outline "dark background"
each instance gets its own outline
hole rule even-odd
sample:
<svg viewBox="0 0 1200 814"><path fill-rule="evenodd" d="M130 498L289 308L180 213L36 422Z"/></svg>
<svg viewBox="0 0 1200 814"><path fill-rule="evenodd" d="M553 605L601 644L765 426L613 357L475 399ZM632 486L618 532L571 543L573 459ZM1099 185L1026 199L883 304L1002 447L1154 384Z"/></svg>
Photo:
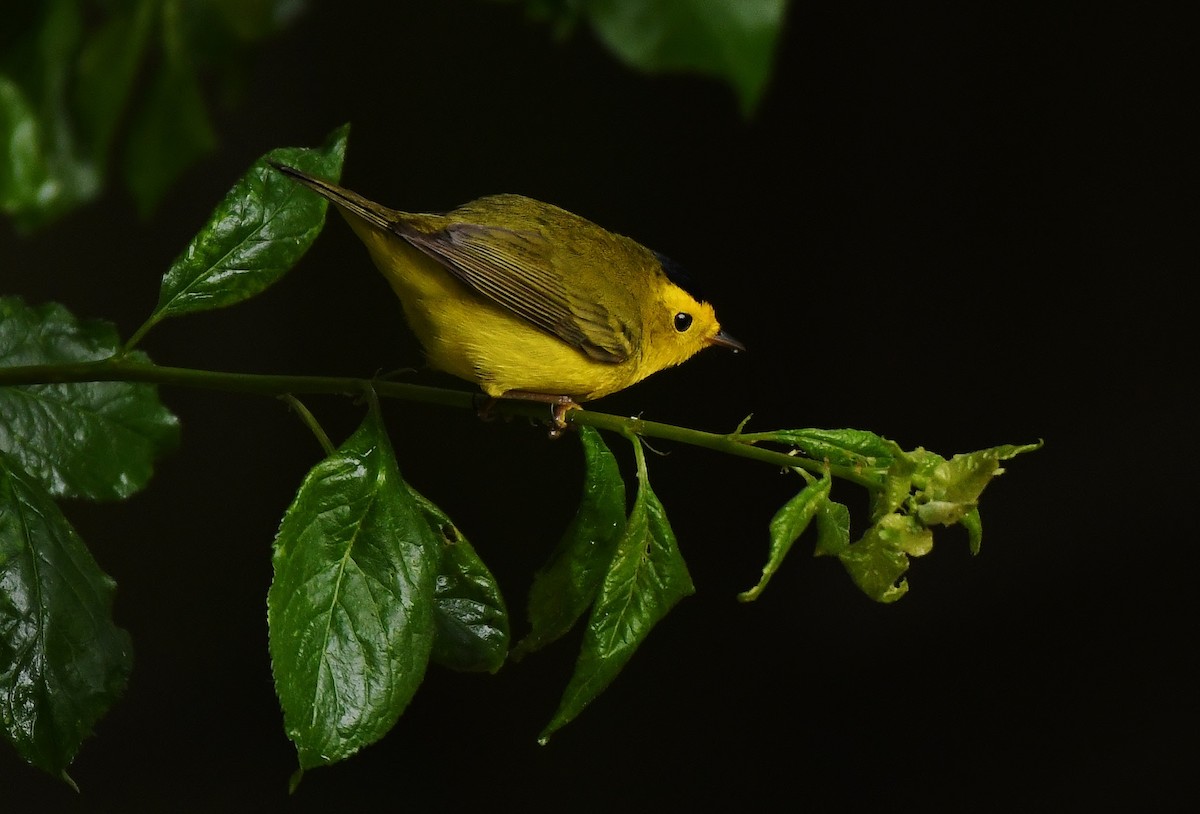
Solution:
<svg viewBox="0 0 1200 814"><path fill-rule="evenodd" d="M295 797L285 793L295 759L273 693L266 647L265 598L277 520L320 450L280 402L218 393L163 391L184 424L183 443L144 493L121 505L66 505L68 515L120 586L115 613L134 638L137 664L127 692L71 768L82 795L0 753L0 808L6 811L317 811L379 803L394 809L492 807L576 811L719 805L837 809L942 805L971 810L1161 809L1195 799L1195 623L1187 556L1194 545L1193 358L1184 352L1181 230L1196 234L1195 153L1175 150L1196 98L1185 93L1182 21L1110 15L1091 4L1036 9L794 3L767 97L748 121L725 86L695 77L646 78L619 65L584 32L560 44L509 5L457 0L367 11L366 4L320 3L255 56L243 97L219 114L220 149L189 172L145 222L119 188L31 239L0 230L2 290L115 321L127 336L154 306L159 277L246 165L271 147L319 144L336 125L353 123L343 178L348 186L394 207L437 211L490 192L512 191L550 200L673 256L703 280L726 328L751 348L741 356L714 351L595 405L597 409L725 432L753 412L752 428L857 426L944 454L1045 438L1045 449L1014 460L983 497L984 550L972 559L960 529L938 532L934 551L909 570L910 594L893 606L874 605L804 538L758 603L742 606L734 595L754 583L766 553L766 524L797 484L767 467L668 444L648 465L698 587L651 635L617 682L545 748L534 743L571 672L578 636L489 677L433 669L393 733L345 764L309 773ZM232 370L367 375L421 360L388 289L347 227L334 218L301 265L267 294L236 308L165 322L143 345L161 363ZM394 441L406 477L458 521L504 586L519 636L528 581L574 511L581 475L578 446L521 423L482 424L468 414L389 402ZM307 400L335 437L353 430L362 409L334 398ZM629 449L613 442L628 472Z"/></svg>

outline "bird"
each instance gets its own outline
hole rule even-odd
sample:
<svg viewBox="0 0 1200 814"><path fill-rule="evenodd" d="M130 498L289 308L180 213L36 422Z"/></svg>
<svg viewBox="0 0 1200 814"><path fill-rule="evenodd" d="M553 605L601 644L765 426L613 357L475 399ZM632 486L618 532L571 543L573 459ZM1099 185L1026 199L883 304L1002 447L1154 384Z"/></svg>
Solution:
<svg viewBox="0 0 1200 814"><path fill-rule="evenodd" d="M566 410L622 390L663 369L680 364L711 345L745 352L745 346L722 329L711 304L699 299L679 266L663 255L556 206L517 194L487 195L440 214L410 213L385 207L343 187L274 160L270 166L331 202L345 218L400 300L406 322L422 345L429 366L476 384L488 397L529 399L556 405L554 417L560 427Z"/></svg>

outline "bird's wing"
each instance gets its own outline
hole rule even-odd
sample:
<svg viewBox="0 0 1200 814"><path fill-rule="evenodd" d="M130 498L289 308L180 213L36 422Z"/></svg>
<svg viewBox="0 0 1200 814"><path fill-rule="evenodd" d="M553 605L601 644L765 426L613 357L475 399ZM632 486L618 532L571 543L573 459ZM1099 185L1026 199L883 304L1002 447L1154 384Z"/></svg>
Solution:
<svg viewBox="0 0 1200 814"><path fill-rule="evenodd" d="M599 302L595 292L586 291L585 280L577 279L572 282L580 291L573 296L564 285L563 274L571 273L570 269L556 269L552 260L554 248L536 232L467 223L453 223L435 232L426 233L401 227L396 229L404 239L437 260L458 280L485 297L501 305L532 324L558 337L596 360L613 363L622 363L632 356L638 326L629 324Z"/></svg>

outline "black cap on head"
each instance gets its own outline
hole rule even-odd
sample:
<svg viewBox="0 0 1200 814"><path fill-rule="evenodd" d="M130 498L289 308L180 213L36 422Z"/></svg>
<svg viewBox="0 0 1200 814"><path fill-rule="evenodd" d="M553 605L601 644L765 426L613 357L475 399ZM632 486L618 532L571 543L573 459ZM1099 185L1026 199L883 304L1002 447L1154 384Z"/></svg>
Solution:
<svg viewBox="0 0 1200 814"><path fill-rule="evenodd" d="M659 261L665 274L670 281L699 301L705 301L696 282L683 268L680 264L663 254L652 250L652 252Z"/></svg>

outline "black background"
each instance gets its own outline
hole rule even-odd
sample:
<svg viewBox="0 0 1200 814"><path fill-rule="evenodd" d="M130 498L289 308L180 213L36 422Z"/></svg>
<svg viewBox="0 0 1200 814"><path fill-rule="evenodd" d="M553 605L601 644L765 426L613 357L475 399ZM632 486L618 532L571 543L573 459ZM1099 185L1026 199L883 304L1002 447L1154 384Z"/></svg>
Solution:
<svg viewBox="0 0 1200 814"><path fill-rule="evenodd" d="M968 810L1162 809L1196 797L1186 775L1195 769L1194 508L1194 353L1184 353L1181 233L1196 234L1195 152L1176 150L1196 100L1186 89L1182 22L1139 11L1130 18L1087 4L1018 10L1012 6L793 4L770 90L756 116L746 121L726 87L695 77L648 78L618 65L584 32L560 44L509 5L458 0L366 10L366 4L320 3L256 55L243 96L219 115L220 149L188 173L147 221L119 188L31 239L0 230L0 288L35 302L59 300L79 315L113 319L127 336L154 306L159 277L243 169L268 148L319 144L336 125L352 122L343 183L398 209L440 210L492 191L515 191L554 202L673 256L701 278L726 328L750 347L746 355L710 351L594 407L722 432L753 412L752 428L856 426L944 453L1045 438L1045 449L1014 460L983 497L984 550L972 559L960 529L939 532L934 552L909 570L910 595L885 607L859 594L836 562L811 559L806 537L757 604L734 600L755 581L766 553L766 524L797 483L764 466L679 447L648 462L698 589L655 630L618 681L545 748L534 743L569 675L579 637L487 677L432 669L393 733L342 766L310 772L295 796L285 794L295 752L283 734L266 652L265 598L277 520L320 449L280 402L218 393L163 391L183 421L183 442L146 491L123 505L66 505L66 512L119 586L115 613L134 638L137 664L127 692L71 768L82 795L0 753L0 808L6 811L313 811L372 804L407 810L477 807L602 811L695 805L844 809L945 804ZM164 322L142 346L161 363L243 371L367 375L420 361L389 290L344 224L334 218L301 265L268 293L237 308ZM581 475L578 446L521 423L483 424L468 414L390 402L386 409L405 476L457 520L505 587L518 636L527 584L574 510ZM334 398L308 400L333 436L344 437L362 409ZM629 449L613 441L628 472Z"/></svg>

